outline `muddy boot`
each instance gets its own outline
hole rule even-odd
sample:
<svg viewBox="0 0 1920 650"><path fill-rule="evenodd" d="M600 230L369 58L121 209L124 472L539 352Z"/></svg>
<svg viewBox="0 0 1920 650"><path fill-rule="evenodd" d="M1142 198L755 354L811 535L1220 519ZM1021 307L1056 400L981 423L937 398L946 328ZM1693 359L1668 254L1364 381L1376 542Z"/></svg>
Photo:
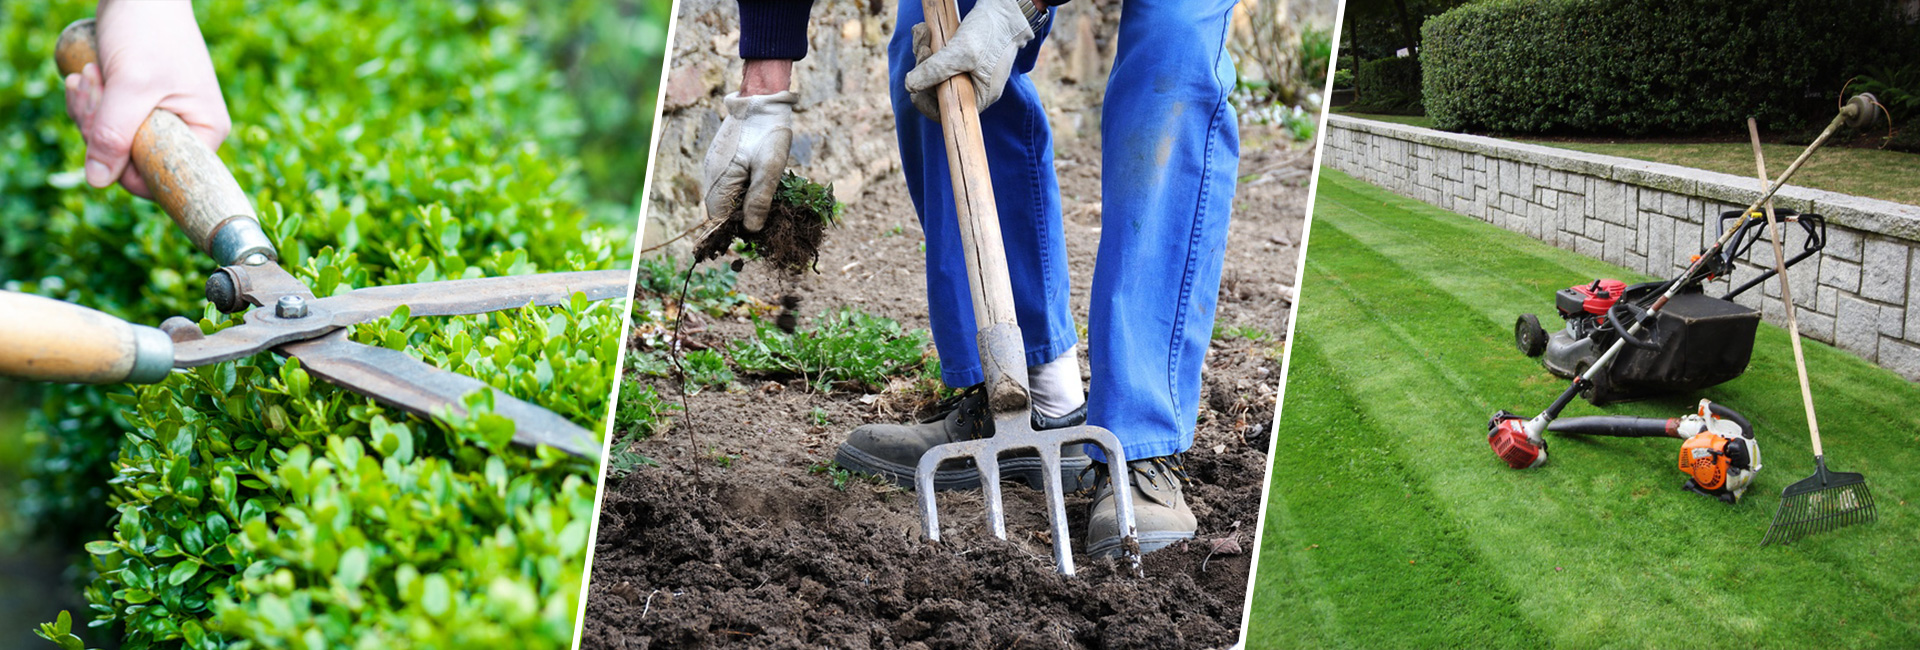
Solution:
<svg viewBox="0 0 1920 650"><path fill-rule="evenodd" d="M986 395L982 384L964 389L960 394L942 401L935 415L915 425L871 424L856 428L838 448L834 462L848 470L879 476L903 487L913 487L920 457L928 450L940 444L989 437L993 434L993 424L986 406ZM1018 480L1038 490L1044 482L1040 459L1030 451L1005 457L1000 463L1003 480ZM980 483L979 471L970 461L949 463L934 476L935 490L976 489ZM1080 476L1091 463L1079 444L1063 447L1061 474L1067 491L1081 489ZM1042 430L1081 425L1086 421L1085 405L1058 419L1032 414L1035 430Z"/></svg>
<svg viewBox="0 0 1920 650"><path fill-rule="evenodd" d="M1132 475L1133 505L1141 554L1149 553L1194 536L1198 523L1183 494L1183 487L1188 480L1178 454L1132 461L1127 463ZM1097 557L1112 557L1121 554L1121 532L1118 528L1112 489L1105 472L1106 465L1102 462L1093 473L1097 486L1086 539L1086 554Z"/></svg>

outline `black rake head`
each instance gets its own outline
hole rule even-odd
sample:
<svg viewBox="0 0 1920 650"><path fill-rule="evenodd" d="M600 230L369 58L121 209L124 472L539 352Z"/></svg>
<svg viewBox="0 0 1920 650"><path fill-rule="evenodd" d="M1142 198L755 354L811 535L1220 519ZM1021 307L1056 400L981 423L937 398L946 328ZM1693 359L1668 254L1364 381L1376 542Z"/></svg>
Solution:
<svg viewBox="0 0 1920 650"><path fill-rule="evenodd" d="M1762 546L1778 543L1787 544L1813 534L1825 532L1848 526L1874 522L1877 516L1871 492L1862 473L1830 472L1824 464L1824 458L1816 456L1816 474L1789 486L1783 491L1781 504L1762 542Z"/></svg>

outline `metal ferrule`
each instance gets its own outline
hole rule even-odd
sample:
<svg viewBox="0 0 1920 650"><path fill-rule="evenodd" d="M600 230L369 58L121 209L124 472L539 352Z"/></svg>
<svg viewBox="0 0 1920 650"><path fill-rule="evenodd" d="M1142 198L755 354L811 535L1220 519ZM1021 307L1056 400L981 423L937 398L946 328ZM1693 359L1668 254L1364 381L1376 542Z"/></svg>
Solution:
<svg viewBox="0 0 1920 650"><path fill-rule="evenodd" d="M134 326L134 358L132 366L125 381L129 383L150 384L164 380L174 366L174 348L172 339L160 329L144 326Z"/></svg>
<svg viewBox="0 0 1920 650"><path fill-rule="evenodd" d="M222 224L211 238L209 253L223 266L244 264L255 265L277 260L277 251L257 220L245 217L236 217Z"/></svg>

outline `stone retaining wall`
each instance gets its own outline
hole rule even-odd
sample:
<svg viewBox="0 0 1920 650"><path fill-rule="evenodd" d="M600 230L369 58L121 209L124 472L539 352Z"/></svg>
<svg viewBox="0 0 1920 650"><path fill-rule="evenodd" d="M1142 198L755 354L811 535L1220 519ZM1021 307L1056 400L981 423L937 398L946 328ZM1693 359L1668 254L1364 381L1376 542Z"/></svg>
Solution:
<svg viewBox="0 0 1920 650"><path fill-rule="evenodd" d="M1742 209L1759 194L1758 179L1675 166L1334 115L1329 117L1322 163L1393 192L1488 222L1576 252L1659 277L1673 276L1719 235L1718 218L1723 211ZM1920 218L1920 207L1793 186L1776 194L1776 206L1825 215L1830 225L1825 251L1790 271L1802 333L1898 372L1910 380L1920 380ZM1769 282L1735 299L1761 310L1769 322L1785 325L1777 282ZM1762 240L1736 275L1741 283L1772 263L1771 245ZM1790 255L1801 246L1804 237L1792 227L1785 244ZM1770 168L1776 175L1790 160L1769 160ZM1725 292L1729 282L1712 283Z"/></svg>

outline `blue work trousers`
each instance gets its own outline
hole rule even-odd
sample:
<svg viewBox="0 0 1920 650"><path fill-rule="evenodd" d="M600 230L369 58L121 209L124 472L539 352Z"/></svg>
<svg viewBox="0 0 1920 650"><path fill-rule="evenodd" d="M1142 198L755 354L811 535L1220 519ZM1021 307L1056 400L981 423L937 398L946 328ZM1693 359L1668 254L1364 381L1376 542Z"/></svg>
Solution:
<svg viewBox="0 0 1920 650"><path fill-rule="evenodd" d="M1090 368L1088 423L1113 430L1131 460L1183 452L1192 445L1204 357L1210 340L1238 165L1236 114L1227 100L1236 78L1226 47L1233 0L1125 0L1119 27L1117 53L1102 105L1102 223L1088 325ZM1069 281L1050 126L1029 73L1046 36L1042 33L1017 54L1015 70L999 100L980 115L1016 306L1029 366L1050 362L1078 341L1068 300ZM975 325L943 136L939 124L919 114L901 84L914 62L910 28L924 20L920 0L901 0L889 52L890 86L904 173L925 234L929 315L945 383L953 387L982 382ZM974 1L958 0L963 16Z"/></svg>

